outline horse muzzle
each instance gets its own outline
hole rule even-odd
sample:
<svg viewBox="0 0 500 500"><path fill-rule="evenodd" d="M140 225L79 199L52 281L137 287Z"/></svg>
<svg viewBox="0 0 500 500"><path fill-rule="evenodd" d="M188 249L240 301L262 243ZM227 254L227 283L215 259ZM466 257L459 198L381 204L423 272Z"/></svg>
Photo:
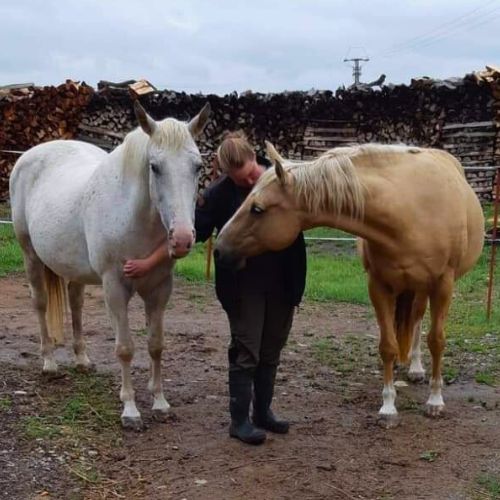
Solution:
<svg viewBox="0 0 500 500"><path fill-rule="evenodd" d="M175 259L183 258L183 257L187 256L194 244L195 240L195 230L191 228L174 228L169 231L169 242L170 256Z"/></svg>
<svg viewBox="0 0 500 500"><path fill-rule="evenodd" d="M217 266L234 271L239 270L245 267L246 263L246 259L234 253L224 251L221 249L216 247L214 251L214 259Z"/></svg>

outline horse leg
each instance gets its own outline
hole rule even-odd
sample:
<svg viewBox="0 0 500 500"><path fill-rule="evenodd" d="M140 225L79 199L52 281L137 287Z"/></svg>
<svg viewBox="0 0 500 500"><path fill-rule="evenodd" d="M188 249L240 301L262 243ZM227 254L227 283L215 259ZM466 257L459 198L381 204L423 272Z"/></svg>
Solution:
<svg viewBox="0 0 500 500"><path fill-rule="evenodd" d="M164 420L170 406L163 393L161 373L161 358L164 345L163 324L164 311L172 290L171 278L154 289L147 292L140 293L144 300L148 332L148 348L151 359L151 373L147 388L153 393L153 404L152 408L154 418L160 420Z"/></svg>
<svg viewBox="0 0 500 500"><path fill-rule="evenodd" d="M427 296L420 297L417 295L414 307L414 316L416 320L414 329L411 353L411 360L408 372L408 379L413 382L422 382L425 378L425 370L422 363L421 342L421 337L422 319L424 315L427 304Z"/></svg>
<svg viewBox="0 0 500 500"><path fill-rule="evenodd" d="M375 310L380 331L379 350L383 363L384 370L383 405L379 411L380 420L380 424L387 428L395 427L399 422L397 411L395 405L396 392L393 382L393 367L399 351L394 323L396 301L394 294L372 276L370 274L369 281L369 292L371 300Z"/></svg>
<svg viewBox="0 0 500 500"><path fill-rule="evenodd" d="M106 305L115 333L116 340L115 347L115 352L121 365L122 383L120 393L120 398L124 405L123 411L121 417L122 427L137 430L142 430L142 419L135 402L135 394L131 380L131 372L130 367L134 352L134 344L130 333L127 310L128 304L133 292L129 290L116 274L109 273L103 276L103 285Z"/></svg>
<svg viewBox="0 0 500 500"><path fill-rule="evenodd" d="M26 242L23 246L23 254L26 272L30 285L31 295L33 304L36 311L40 327L41 354L43 361L42 373L56 373L58 368L54 356L55 344L48 331L46 315L48 303L48 298L44 275L45 267L43 263L39 258L32 247L30 242Z"/></svg>
<svg viewBox="0 0 500 500"><path fill-rule="evenodd" d="M84 291L85 285L75 282L68 282L68 294L70 307L72 316L73 346L76 359L76 367L85 370L91 368L92 365L87 355L86 346L82 332L82 310L84 298Z"/></svg>
<svg viewBox="0 0 500 500"><path fill-rule="evenodd" d="M449 273L442 277L430 294L430 303L431 325L428 337L428 344L432 358L432 373L430 383L430 395L426 404L428 416L435 417L440 415L444 409L444 402L442 396L442 385L443 385L441 373L442 361L442 356L445 345L445 338L444 327L452 297L454 282L453 274Z"/></svg>

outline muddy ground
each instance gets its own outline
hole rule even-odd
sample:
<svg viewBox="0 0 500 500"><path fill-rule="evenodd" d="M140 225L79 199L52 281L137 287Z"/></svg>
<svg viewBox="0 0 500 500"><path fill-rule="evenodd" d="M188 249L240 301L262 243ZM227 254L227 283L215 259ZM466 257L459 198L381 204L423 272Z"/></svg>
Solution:
<svg viewBox="0 0 500 500"><path fill-rule="evenodd" d="M0 498L17 499L45 498L70 499L90 498L199 499L469 499L496 498L500 468L500 389L474 383L473 377L462 377L445 387L446 415L433 421L422 412L428 391L426 384L399 387L397 403L402 418L399 427L387 431L377 425L376 415L381 402L381 377L377 351L377 332L372 313L368 307L329 303L306 303L296 317L289 344L285 347L276 393L275 411L291 420L291 432L285 436L270 435L261 447L246 446L228 437L226 366L227 323L210 286L178 281L165 318L166 346L163 357L165 393L172 407L167 423L153 422L150 411L151 399L146 389L148 365L143 315L139 300L133 300L130 310L131 324L137 335L134 379L138 402L146 427L142 433L123 432L119 426L119 368L113 352L114 339L104 308L101 288L87 288L84 321L89 354L97 369L94 374L80 374L72 369L71 341L56 353L61 366L60 376L49 379L40 375L41 364L38 354L38 328L23 275L0 279ZM396 378L405 381L404 370Z"/></svg>

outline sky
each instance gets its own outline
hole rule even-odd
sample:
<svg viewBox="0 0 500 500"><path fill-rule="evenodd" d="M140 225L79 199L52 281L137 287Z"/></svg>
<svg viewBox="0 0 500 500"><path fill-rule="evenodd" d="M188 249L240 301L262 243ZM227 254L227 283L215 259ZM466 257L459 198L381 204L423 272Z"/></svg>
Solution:
<svg viewBox="0 0 500 500"><path fill-rule="evenodd" d="M136 1L118 0L2 0L0 4L1 29L0 34L0 85L31 82L40 85L60 84L69 78L95 86L99 80L119 81L145 78L158 88L166 88L178 91L224 94L234 91L278 92L286 90L334 89L352 83L352 63L344 62L346 58L361 57L371 59L363 63L361 81L369 82L386 73L386 83L409 83L412 77L448 78L483 69L487 63L500 66L500 0L350 0L231 0Z"/></svg>

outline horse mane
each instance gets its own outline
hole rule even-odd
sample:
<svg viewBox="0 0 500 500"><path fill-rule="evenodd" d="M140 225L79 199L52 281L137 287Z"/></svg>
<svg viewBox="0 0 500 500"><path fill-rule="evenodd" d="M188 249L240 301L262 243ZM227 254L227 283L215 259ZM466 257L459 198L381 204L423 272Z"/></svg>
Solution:
<svg viewBox="0 0 500 500"><path fill-rule="evenodd" d="M147 159L147 147L150 137L139 127L126 134L123 144L124 171L132 174L141 171ZM167 118L157 123L157 127L151 139L159 147L163 149L178 150L182 148L192 137L189 131L187 124L179 121L173 118Z"/></svg>
<svg viewBox="0 0 500 500"><path fill-rule="evenodd" d="M336 215L346 213L355 218L362 218L364 211L364 195L362 186L352 161L351 148L339 148L328 151L315 160L308 162L287 162L284 166L285 170L293 176L294 180L292 184L294 195L300 204L309 212L315 214L322 212L327 212ZM261 190L276 180L276 174L274 169L270 169L262 175L256 186L256 190ZM347 151L339 151L339 149L350 149Z"/></svg>
<svg viewBox="0 0 500 500"><path fill-rule="evenodd" d="M334 148L324 153L316 159L308 162L283 160L285 171L290 173L294 177L293 187L294 195L305 210L314 214L326 212L336 215L345 213L354 218L362 218L364 213L364 190L356 171L355 159L364 156L387 156L389 161L395 154L420 154L426 151L434 155L446 155L463 176L463 167L456 159L444 151L435 149L425 149L415 146L400 144L396 145L372 144L356 144ZM262 189L276 180L276 174L273 168L264 173L254 189L258 190Z"/></svg>

